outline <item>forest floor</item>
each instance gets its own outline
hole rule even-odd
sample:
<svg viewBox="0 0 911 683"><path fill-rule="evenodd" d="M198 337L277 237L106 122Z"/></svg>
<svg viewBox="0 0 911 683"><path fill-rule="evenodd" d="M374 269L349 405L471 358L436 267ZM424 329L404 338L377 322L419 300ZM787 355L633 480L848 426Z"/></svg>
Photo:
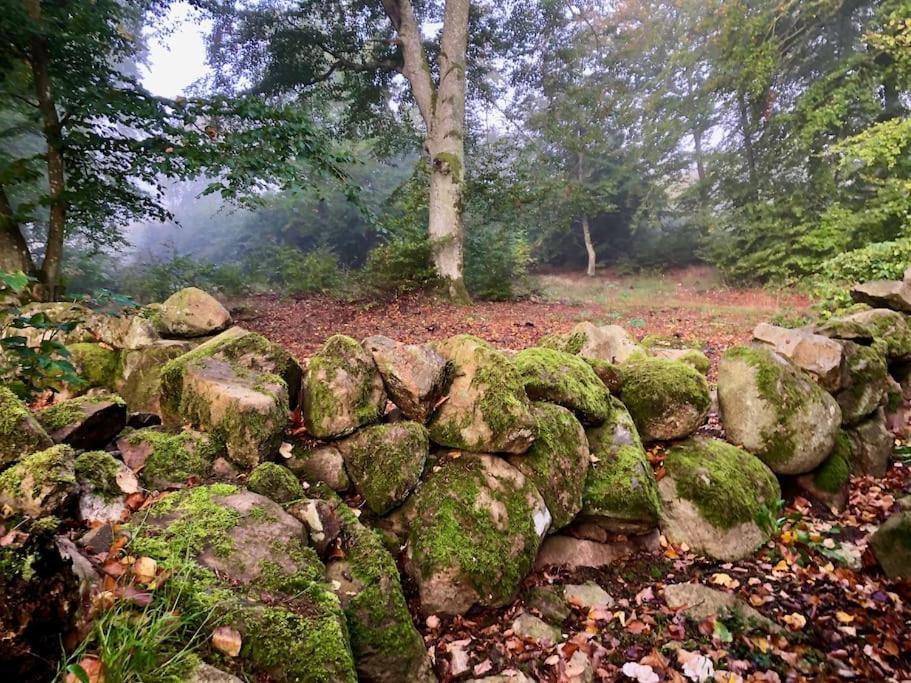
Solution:
<svg viewBox="0 0 911 683"><path fill-rule="evenodd" d="M479 302L465 307L429 298L424 294L411 294L383 301L349 302L323 297L287 298L265 295L237 302L234 308L240 323L289 348L299 359L309 357L331 334L340 333L359 339L379 334L410 343L441 339L460 333L472 333L502 348L519 349L533 345L545 334L569 331L578 321L619 324L639 339L647 334L673 335L698 344L714 362L720 349L748 340L755 324L773 317L796 319L809 313L810 300L794 290L736 289L724 285L713 270L703 267L692 267L661 273L623 276L609 271L589 279L582 273L536 275L532 281L532 294L523 300L500 302Z"/></svg>
<svg viewBox="0 0 911 683"><path fill-rule="evenodd" d="M653 537L652 545L599 570L539 568L526 581L516 601L504 608L480 610L453 619L414 615L443 682L519 670L539 681L564 683L588 680L586 668L597 681L694 681L911 680L911 585L886 581L867 548L867 538L911 491L911 458L901 443L897 460L886 478L852 477L848 507L836 514L789 491L773 539L754 558L732 563L709 560ZM412 295L373 304L335 302L325 298L284 299L260 297L243 303L248 318L240 322L287 346L302 359L312 354L327 336L341 332L359 338L380 333L408 343L436 339L459 333L473 333L502 347L517 349L532 345L544 334L565 331L581 320L622 325L639 338L647 334L675 335L700 345L715 364L722 349L749 339L752 328L762 320L798 319L810 313L808 298L796 292L725 288L710 269L690 268L660 275L619 276L608 272L593 279L578 275L555 274L536 277L536 294L528 300L459 307ZM517 636L511 626L517 615L526 610L531 587L595 581L613 597L613 604L584 609L575 605L562 623L560 643L543 645ZM665 585L691 581L737 596L774 622L777 634L756 630L737 618L688 619L664 600ZM662 451L659 446L648 453L659 479L662 475ZM721 436L717 415L712 414L702 432ZM630 548L620 536L617 548Z"/></svg>

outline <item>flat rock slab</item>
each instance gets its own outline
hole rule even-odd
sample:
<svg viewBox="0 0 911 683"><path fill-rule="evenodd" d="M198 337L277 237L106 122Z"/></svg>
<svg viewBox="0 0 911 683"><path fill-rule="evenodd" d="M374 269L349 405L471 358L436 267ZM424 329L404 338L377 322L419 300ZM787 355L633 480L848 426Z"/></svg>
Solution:
<svg viewBox="0 0 911 683"><path fill-rule="evenodd" d="M77 449L100 449L109 443L126 425L127 415L127 406L118 396L106 395L87 396L60 402L35 414L37 419L47 431L55 443L65 443Z"/></svg>
<svg viewBox="0 0 911 683"><path fill-rule="evenodd" d="M880 308L886 308L905 313L911 313L911 285L902 281L877 280L855 285L851 291L851 296L854 301Z"/></svg>
<svg viewBox="0 0 911 683"><path fill-rule="evenodd" d="M568 584L564 586L563 594L567 603L574 606L589 609L596 607L611 607L614 603L614 599L605 590L595 583L589 582L584 584Z"/></svg>
<svg viewBox="0 0 911 683"><path fill-rule="evenodd" d="M825 336L804 330L784 328L761 322L753 331L753 338L770 346L778 353L788 358L799 367L814 375L823 387L830 391L835 391L842 387L842 369L844 361L844 350L842 344Z"/></svg>
<svg viewBox="0 0 911 683"><path fill-rule="evenodd" d="M529 613L522 613L513 622L511 628L515 636L527 640L533 641L542 645L555 645L561 638L561 630L548 624L539 618Z"/></svg>

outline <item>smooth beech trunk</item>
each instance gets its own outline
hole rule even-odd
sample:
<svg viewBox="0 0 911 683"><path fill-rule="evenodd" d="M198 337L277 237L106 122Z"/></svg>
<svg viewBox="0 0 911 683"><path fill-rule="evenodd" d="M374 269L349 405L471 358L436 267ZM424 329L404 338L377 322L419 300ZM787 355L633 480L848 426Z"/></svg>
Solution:
<svg viewBox="0 0 911 683"><path fill-rule="evenodd" d="M587 256L587 267L586 274L590 277L594 277L596 268L596 253L592 241L588 216L582 216L582 222L583 235Z"/></svg>
<svg viewBox="0 0 911 683"><path fill-rule="evenodd" d="M464 282L463 265L463 197L465 177L464 131L465 107L465 63L467 44L469 0L445 0L443 30L438 61L440 78L437 84L433 82L423 47L419 24L410 0L382 0L385 10L396 31L403 56L402 73L408 80L426 129L424 148L429 160L431 169L429 203L429 236L432 242L434 266L438 275L446 284L450 298L461 303L470 301Z"/></svg>

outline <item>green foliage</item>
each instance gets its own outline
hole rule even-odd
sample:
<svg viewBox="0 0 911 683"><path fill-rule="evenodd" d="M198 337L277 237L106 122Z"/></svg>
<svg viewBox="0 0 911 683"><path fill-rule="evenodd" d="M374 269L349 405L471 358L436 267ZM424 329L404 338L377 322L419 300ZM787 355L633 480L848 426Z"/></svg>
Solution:
<svg viewBox="0 0 911 683"><path fill-rule="evenodd" d="M862 248L845 252L823 262L813 280L813 293L819 307L823 312L830 313L846 308L852 304L849 292L850 285L880 279L901 280L904 272L911 264L911 238L902 238L898 240L874 243Z"/></svg>
<svg viewBox="0 0 911 683"><path fill-rule="evenodd" d="M236 264L215 264L195 259L189 256L175 254L170 259L149 263L131 264L123 268L116 276L119 286L130 295L143 302L163 301L172 294L184 288L192 286L230 296L242 294L248 292L249 282L240 266Z"/></svg>
<svg viewBox="0 0 911 683"><path fill-rule="evenodd" d="M366 292L393 293L402 293L422 289L431 285L436 281L436 275L431 263L431 244L429 238L424 235L397 237L376 247L369 253L366 263L359 273L359 280L362 287Z"/></svg>
<svg viewBox="0 0 911 683"><path fill-rule="evenodd" d="M530 266L533 261L530 245L524 233L508 225L496 223L468 227L465 243L465 284L472 295L482 299L501 300L509 299L521 293Z"/></svg>
<svg viewBox="0 0 911 683"><path fill-rule="evenodd" d="M11 389L19 398L30 399L44 390L66 384L80 386L82 382L70 360L70 353L57 336L72 331L77 326L77 321L54 322L42 311L31 314L24 314L21 307L27 288L34 280L22 273L7 273L0 271L0 347L0 381ZM30 342L21 332L26 332L38 338Z"/></svg>
<svg viewBox="0 0 911 683"><path fill-rule="evenodd" d="M260 281L274 290L291 295L319 294L344 295L345 277L338 257L330 248L321 247L306 253L296 248L288 246L266 247L255 252L249 261L248 271L252 276L254 281Z"/></svg>

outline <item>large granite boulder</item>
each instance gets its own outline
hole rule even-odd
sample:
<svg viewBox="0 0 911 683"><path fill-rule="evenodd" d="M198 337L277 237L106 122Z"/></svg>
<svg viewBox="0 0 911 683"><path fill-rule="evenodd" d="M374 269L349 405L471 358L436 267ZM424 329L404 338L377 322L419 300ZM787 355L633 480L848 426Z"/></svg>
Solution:
<svg viewBox="0 0 911 683"><path fill-rule="evenodd" d="M871 346L865 346L849 341L843 341L845 360L845 376L841 390L834 394L842 414L842 424L851 426L872 413L882 404L887 388L888 367L885 359L878 348Z"/></svg>
<svg viewBox="0 0 911 683"><path fill-rule="evenodd" d="M607 418L610 410L608 401L609 395L608 389L598 377L592 367L580 357L551 349L536 347L520 351L512 360L522 379L527 395L533 400L555 403L573 411L584 424L599 424Z"/></svg>
<svg viewBox="0 0 911 683"><path fill-rule="evenodd" d="M378 515L386 514L403 502L412 492L420 479L429 451L429 443L427 431L422 424L411 420L365 427L338 444L345 461L348 473L357 490L364 498L371 511Z"/></svg>
<svg viewBox="0 0 911 683"><path fill-rule="evenodd" d="M592 461L586 477L580 521L595 524L610 531L621 533L644 532L655 527L659 517L659 502L656 478L649 463L634 423L625 406L617 398L611 398L611 415L603 425L586 430Z"/></svg>
<svg viewBox="0 0 911 683"><path fill-rule="evenodd" d="M450 377L450 368L442 357L427 345L414 345L400 343L384 336L373 336L364 340L363 345L371 354L390 398L408 419L426 423L447 388Z"/></svg>
<svg viewBox="0 0 911 683"><path fill-rule="evenodd" d="M211 335L226 329L232 322L230 313L219 301L207 293L195 287L190 287L178 291L167 299L156 309L154 317L159 332L165 337L190 338Z"/></svg>
<svg viewBox="0 0 911 683"><path fill-rule="evenodd" d="M386 396L382 379L370 353L356 340L343 335L336 335L329 338L315 355L311 358L303 385L303 418L309 432L319 439L330 439L348 435L360 427L380 421L384 411Z"/></svg>
<svg viewBox="0 0 911 683"><path fill-rule="evenodd" d="M11 390L4 386L0 385L0 469L22 457L30 453L49 448L54 442L24 404L15 395Z"/></svg>
<svg viewBox="0 0 911 683"><path fill-rule="evenodd" d="M698 552L726 561L733 561L747 556L768 539L768 529L757 522L762 518L771 519L773 507L781 497L780 487L773 473L757 458L744 450L720 440L696 438L677 444L667 453L664 463L666 475L658 484L661 501L661 529L673 543L684 543Z"/></svg>
<svg viewBox="0 0 911 683"><path fill-rule="evenodd" d="M582 505L582 494L590 459L589 449L584 430L572 412L558 405L540 402L532 404L537 427L537 437L527 453L509 456L508 461L537 487L552 517L551 531L555 531L569 524L580 510Z"/></svg>
<svg viewBox="0 0 911 683"><path fill-rule="evenodd" d="M105 447L126 425L127 413L127 406L119 396L106 392L99 392L77 398L61 401L36 413L37 419L55 442L68 444L78 449L96 449Z"/></svg>
<svg viewBox="0 0 911 683"><path fill-rule="evenodd" d="M422 609L425 613L462 614L474 605L501 606L509 602L533 564L540 543L551 523L550 513L535 486L520 472L500 457L463 452L459 457L448 457L441 460L408 504L413 508L414 520L409 529L405 564L406 570L416 582Z"/></svg>
<svg viewBox="0 0 911 683"><path fill-rule="evenodd" d="M225 483L176 491L149 507L143 516L129 525L132 555L154 559L162 570L173 573L168 583L178 588L178 608L188 619L199 620L199 627L211 632L223 625L237 630L241 636L240 660L249 675L285 683L296 681L357 681L348 639L345 617L338 599L324 577L325 569L314 550L308 546L305 526L268 498Z"/></svg>
<svg viewBox="0 0 911 683"><path fill-rule="evenodd" d="M842 344L828 337L805 330L784 328L761 322L753 331L754 340L767 344L779 354L790 359L794 364L815 376L821 385L828 391L835 391L842 387L843 379L844 350Z"/></svg>
<svg viewBox="0 0 911 683"><path fill-rule="evenodd" d="M885 308L905 313L911 313L911 286L903 281L875 280L855 285L851 290L851 296L854 301L872 306L876 308Z"/></svg>
<svg viewBox="0 0 911 683"><path fill-rule="evenodd" d="M0 510L4 511L3 516L22 515L32 518L37 518L53 514L62 508L76 494L75 461L75 453L69 446L61 444L27 455L0 474Z"/></svg>
<svg viewBox="0 0 911 683"><path fill-rule="evenodd" d="M726 352L719 366L718 379L718 395L721 417L728 439L758 457L775 472L781 474L802 474L815 469L832 451L841 421L841 412L837 402L814 381L787 359L767 348L758 347L733 347Z"/></svg>
<svg viewBox="0 0 911 683"><path fill-rule="evenodd" d="M703 422L711 406L711 399L707 382L704 376L692 367L682 362L663 359L644 359L629 363L625 367L625 379L620 397L636 424L640 436L645 442L683 438L693 433Z"/></svg>
<svg viewBox="0 0 911 683"><path fill-rule="evenodd" d="M906 510L894 514L883 523L870 538L870 546L876 558L888 578L895 579L911 579L911 511Z"/></svg>
<svg viewBox="0 0 911 683"><path fill-rule="evenodd" d="M435 412L428 426L431 441L442 446L472 451L489 452L524 453L531 445L535 436L535 424L521 376L506 357L481 339L468 335L459 335L435 344L434 349L453 366L453 377L447 400Z"/></svg>

